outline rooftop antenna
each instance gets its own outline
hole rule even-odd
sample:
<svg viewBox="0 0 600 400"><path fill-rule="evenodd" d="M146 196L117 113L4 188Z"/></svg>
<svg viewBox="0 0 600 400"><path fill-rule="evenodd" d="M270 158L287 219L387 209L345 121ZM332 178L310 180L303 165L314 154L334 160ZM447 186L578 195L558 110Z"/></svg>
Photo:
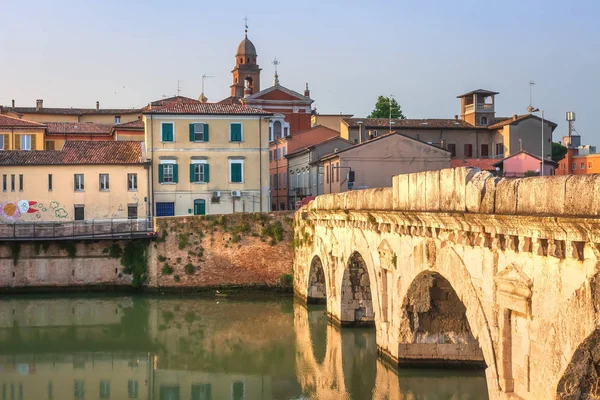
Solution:
<svg viewBox="0 0 600 400"><path fill-rule="evenodd" d="M278 85L279 84L278 69L278 65L281 63L275 57L274 60L272 62L275 68L274 83L274 85Z"/></svg>
<svg viewBox="0 0 600 400"><path fill-rule="evenodd" d="M530 99L529 106L532 107L532 88L535 84L535 82L534 81L530 81L529 84L529 95Z"/></svg>
<svg viewBox="0 0 600 400"><path fill-rule="evenodd" d="M177 96L179 96L182 88L180 84L181 84L182 81L178 80L177 83Z"/></svg>
<svg viewBox="0 0 600 400"><path fill-rule="evenodd" d="M205 84L205 79L208 78L213 78L216 76L212 76L204 74L202 76L202 94L204 94Z"/></svg>

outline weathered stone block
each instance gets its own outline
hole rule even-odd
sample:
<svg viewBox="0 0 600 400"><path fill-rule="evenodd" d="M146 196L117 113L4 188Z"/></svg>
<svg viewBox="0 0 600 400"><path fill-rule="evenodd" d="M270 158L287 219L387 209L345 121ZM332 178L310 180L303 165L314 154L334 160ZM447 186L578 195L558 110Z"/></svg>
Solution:
<svg viewBox="0 0 600 400"><path fill-rule="evenodd" d="M409 175L409 210L416 211L426 210L425 197L426 193L425 186L425 177L424 173L414 173Z"/></svg>
<svg viewBox="0 0 600 400"><path fill-rule="evenodd" d="M480 171L475 173L471 180L467 183L466 188L466 192L465 199L466 207L469 212L479 213L481 210L485 194L487 189L486 185L487 179L493 179L493 175L486 171Z"/></svg>
<svg viewBox="0 0 600 400"><path fill-rule="evenodd" d="M399 191L398 192L399 184L399 176L393 176L392 178L392 182L393 202L393 209L398 209L400 204Z"/></svg>
<svg viewBox="0 0 600 400"><path fill-rule="evenodd" d="M504 178L497 183L496 188L495 211L499 214L515 214L517 209L517 189L522 179L508 179Z"/></svg>
<svg viewBox="0 0 600 400"><path fill-rule="evenodd" d="M565 203L564 214L576 216L596 216L600 214L600 175L576 175L574 176L569 176L565 184Z"/></svg>
<svg viewBox="0 0 600 400"><path fill-rule="evenodd" d="M454 179L455 169L449 168L451 169L443 169L439 171L440 193L440 209L443 211L453 211L454 191Z"/></svg>
<svg viewBox="0 0 600 400"><path fill-rule="evenodd" d="M396 177L397 181L393 189L398 201L397 205L393 206L398 210L409 210L409 174L404 174Z"/></svg>
<svg viewBox="0 0 600 400"><path fill-rule="evenodd" d="M494 177L489 177L485 182L485 189L482 201L480 205L480 213L491 214L495 213L496 203L496 188L498 183L502 179Z"/></svg>
<svg viewBox="0 0 600 400"><path fill-rule="evenodd" d="M519 179L520 182L517 188L517 208L516 212L520 214L540 214L553 215L562 214L564 211L566 182L569 176L552 176L550 177L535 177Z"/></svg>
<svg viewBox="0 0 600 400"><path fill-rule="evenodd" d="M425 200L426 210L431 211L440 211L440 171L428 171L424 173L426 182L425 186L426 196L425 194L426 199Z"/></svg>

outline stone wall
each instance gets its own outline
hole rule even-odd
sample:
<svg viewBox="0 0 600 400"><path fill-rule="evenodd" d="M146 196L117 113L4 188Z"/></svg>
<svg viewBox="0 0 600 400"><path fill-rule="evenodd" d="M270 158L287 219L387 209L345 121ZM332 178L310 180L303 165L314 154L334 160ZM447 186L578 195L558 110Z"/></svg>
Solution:
<svg viewBox="0 0 600 400"><path fill-rule="evenodd" d="M292 274L292 213L288 212L267 213L241 213L217 216L199 216L156 218L157 239L150 250L149 257L150 287L161 287L196 288L237 285L243 286L264 285L272 286L279 285L283 275Z"/></svg>
<svg viewBox="0 0 600 400"><path fill-rule="evenodd" d="M109 249L114 243L121 247L125 246L126 241L96 241L78 242L64 241L66 242L6 243L0 244L0 288L10 290L36 289L61 287L80 288L131 287L131 276L125 275L119 259L110 257Z"/></svg>

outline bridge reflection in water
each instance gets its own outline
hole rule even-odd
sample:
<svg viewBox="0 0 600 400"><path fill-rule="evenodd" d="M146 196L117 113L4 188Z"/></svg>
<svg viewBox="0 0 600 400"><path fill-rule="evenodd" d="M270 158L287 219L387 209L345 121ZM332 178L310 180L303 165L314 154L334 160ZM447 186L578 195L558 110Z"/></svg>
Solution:
<svg viewBox="0 0 600 400"><path fill-rule="evenodd" d="M41 298L17 297L0 299L0 400L83 399L197 400L224 399L243 400L262 399L393 399L484 398L486 391L484 374L450 376L445 373L410 371L401 375L378 358L374 330L367 328L342 330L328 321L324 306L304 306L291 300L243 301L171 297L46 297Z"/></svg>

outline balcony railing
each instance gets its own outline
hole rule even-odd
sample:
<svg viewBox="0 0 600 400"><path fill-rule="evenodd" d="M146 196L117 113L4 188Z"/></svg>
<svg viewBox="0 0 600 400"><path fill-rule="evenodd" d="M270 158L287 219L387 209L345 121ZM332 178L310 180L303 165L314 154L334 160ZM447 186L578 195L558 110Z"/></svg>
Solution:
<svg viewBox="0 0 600 400"><path fill-rule="evenodd" d="M92 220L70 221L66 222L58 221L42 221L7 223L0 223L0 239L5 240L38 240L75 239L138 238L151 236L153 232L153 224L151 219L104 219L102 220Z"/></svg>
<svg viewBox="0 0 600 400"><path fill-rule="evenodd" d="M484 111L493 112L494 110L494 104L490 103L478 103L476 104L470 104L465 106L465 112L467 113L477 111Z"/></svg>

